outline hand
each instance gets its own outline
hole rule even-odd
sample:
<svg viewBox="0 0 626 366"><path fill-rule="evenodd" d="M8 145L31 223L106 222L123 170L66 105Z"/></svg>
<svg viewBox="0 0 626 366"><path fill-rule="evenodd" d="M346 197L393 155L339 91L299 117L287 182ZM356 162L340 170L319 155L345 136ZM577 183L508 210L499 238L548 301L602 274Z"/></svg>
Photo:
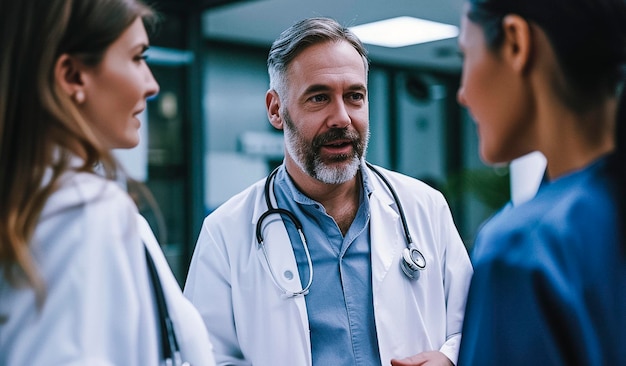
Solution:
<svg viewBox="0 0 626 366"><path fill-rule="evenodd" d="M410 357L405 358L400 360L396 359L391 359L391 365L394 366L454 366L454 364L442 353L438 351L426 351Z"/></svg>

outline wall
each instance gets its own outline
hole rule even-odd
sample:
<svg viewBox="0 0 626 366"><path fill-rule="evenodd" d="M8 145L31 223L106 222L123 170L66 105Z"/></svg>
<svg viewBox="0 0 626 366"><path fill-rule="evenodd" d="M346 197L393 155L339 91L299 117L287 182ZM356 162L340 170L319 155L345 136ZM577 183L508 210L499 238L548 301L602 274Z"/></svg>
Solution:
<svg viewBox="0 0 626 366"><path fill-rule="evenodd" d="M205 91L203 98L203 104L207 135L205 150L205 207L207 214L224 201L267 174L269 167L268 160L262 155L249 153L242 145L244 137L252 133L257 133L256 143L262 143L261 139L265 137L271 141L274 134L278 135L268 121L265 109L265 94L269 86L269 80L265 63L265 54L257 50L242 51L230 46L208 46L203 83Z"/></svg>

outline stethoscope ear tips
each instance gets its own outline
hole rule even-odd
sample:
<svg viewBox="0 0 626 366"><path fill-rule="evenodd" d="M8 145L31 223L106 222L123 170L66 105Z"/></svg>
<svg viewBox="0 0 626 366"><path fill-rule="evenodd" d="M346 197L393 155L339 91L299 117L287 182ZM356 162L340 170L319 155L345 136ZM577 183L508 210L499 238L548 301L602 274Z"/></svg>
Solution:
<svg viewBox="0 0 626 366"><path fill-rule="evenodd" d="M417 280L420 276L420 271L424 269L426 265L425 259L421 252L415 248L405 248L403 252L401 264L402 271L404 272L407 277L413 280Z"/></svg>

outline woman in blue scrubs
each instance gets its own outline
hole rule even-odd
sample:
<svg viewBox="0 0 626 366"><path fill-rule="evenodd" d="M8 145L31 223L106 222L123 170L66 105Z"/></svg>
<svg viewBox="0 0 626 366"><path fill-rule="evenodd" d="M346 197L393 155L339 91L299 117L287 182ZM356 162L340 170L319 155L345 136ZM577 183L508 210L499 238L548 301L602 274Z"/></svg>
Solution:
<svg viewBox="0 0 626 366"><path fill-rule="evenodd" d="M626 365L626 243L624 239L625 221L625 140L626 98L623 92L626 60L626 2L622 0L467 0L462 20L459 46L464 56L462 82L458 94L458 101L467 108L476 122L480 140L480 154L485 163L504 163L534 151L540 151L547 159L546 178L533 200L514 207L508 205L483 226L476 239L472 257L475 272L470 287L458 365Z"/></svg>

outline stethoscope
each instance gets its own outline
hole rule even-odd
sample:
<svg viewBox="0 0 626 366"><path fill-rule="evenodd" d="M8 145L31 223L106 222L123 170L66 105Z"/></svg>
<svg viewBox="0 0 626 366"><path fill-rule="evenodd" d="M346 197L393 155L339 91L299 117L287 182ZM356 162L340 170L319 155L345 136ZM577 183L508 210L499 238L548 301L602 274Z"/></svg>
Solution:
<svg viewBox="0 0 626 366"><path fill-rule="evenodd" d="M302 229L302 225L300 221L291 211L273 206L270 196L270 191L273 192L272 185L274 179L280 167L276 167L265 180L264 194L266 203L268 208L259 218L256 225L256 236L259 247L261 248L269 270L272 280L286 298L299 296L308 294L313 278L313 266L307 242ZM263 222L269 216L276 214L285 216L293 223L302 241L309 271L309 277L306 285L302 290L293 292L284 288L278 281L268 256L262 234ZM420 275L420 271L425 269L426 265L426 260L422 253L416 248L411 237L405 215L400 201L394 188L384 175L370 163L366 162L367 167L379 176L390 192L398 209L404 232L407 247L403 250L402 259L400 263L403 273L411 280L417 280Z"/></svg>
<svg viewBox="0 0 626 366"><path fill-rule="evenodd" d="M184 362L181 357L180 348L177 341L173 325L167 306L160 279L154 262L146 246L144 245L146 259L150 277L155 296L161 332L160 336L160 340L163 353L163 365L168 366L191 366L190 362Z"/></svg>

